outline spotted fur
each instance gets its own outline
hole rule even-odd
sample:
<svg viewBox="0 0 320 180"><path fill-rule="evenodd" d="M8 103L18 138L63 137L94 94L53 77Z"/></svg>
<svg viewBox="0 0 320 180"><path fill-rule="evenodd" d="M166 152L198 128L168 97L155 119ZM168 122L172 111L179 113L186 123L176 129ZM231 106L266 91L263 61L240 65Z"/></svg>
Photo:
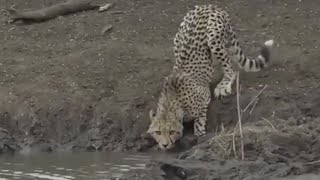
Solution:
<svg viewBox="0 0 320 180"><path fill-rule="evenodd" d="M160 149L170 149L178 139L182 137L182 132L183 128L182 123L184 119L194 119L194 134L198 136L206 134L205 127L207 118L206 117L207 109L211 98L211 94L209 88L209 83L212 81L215 68L215 61L220 61L223 72L223 77L214 90L214 97L222 97L231 93L231 87L235 79L235 72L232 66L231 59L237 63L239 67L248 72L256 72L268 66L270 58L270 49L273 44L273 40L266 41L260 51L260 55L255 59L250 59L245 56L239 44L239 42L232 27L229 16L226 12L214 5L202 5L194 7L196 8L188 12L184 18L174 38L174 53L176 61L174 65L172 74L167 77L158 104L157 112L150 111L150 115L151 123L147 132L158 142Z"/></svg>

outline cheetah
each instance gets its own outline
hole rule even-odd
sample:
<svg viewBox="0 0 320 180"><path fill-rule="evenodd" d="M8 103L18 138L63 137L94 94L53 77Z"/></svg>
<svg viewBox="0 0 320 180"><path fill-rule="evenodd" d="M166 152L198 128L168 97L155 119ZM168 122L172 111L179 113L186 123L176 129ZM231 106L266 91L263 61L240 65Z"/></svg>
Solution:
<svg viewBox="0 0 320 180"><path fill-rule="evenodd" d="M217 61L220 62L223 74L223 77L214 90L214 97L221 98L230 94L236 75L231 62L234 61L242 69L247 72L256 72L268 67L270 61L271 49L273 45L273 40L268 40L262 45L259 56L255 59L250 59L245 56L240 46L232 26L230 18L227 12L214 5L197 5L194 9L188 12L183 19L174 38L174 50L175 62L171 74L165 78L164 84L159 99L156 112L150 109L149 114L151 122L147 131L157 143L161 150L168 150L174 147L176 141L180 139L183 135L183 122L193 120L194 122L194 134L201 137L207 133L205 128L207 119L206 115L211 98L211 94L209 86L213 78L213 73L216 67L212 64Z"/></svg>

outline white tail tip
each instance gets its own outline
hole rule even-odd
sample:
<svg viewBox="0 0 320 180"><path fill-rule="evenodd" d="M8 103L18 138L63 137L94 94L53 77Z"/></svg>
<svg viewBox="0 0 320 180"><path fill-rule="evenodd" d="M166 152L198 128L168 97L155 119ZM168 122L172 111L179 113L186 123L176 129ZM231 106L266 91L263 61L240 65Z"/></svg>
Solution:
<svg viewBox="0 0 320 180"><path fill-rule="evenodd" d="M265 42L264 45L268 46L269 47L273 46L274 42L274 40L269 40Z"/></svg>

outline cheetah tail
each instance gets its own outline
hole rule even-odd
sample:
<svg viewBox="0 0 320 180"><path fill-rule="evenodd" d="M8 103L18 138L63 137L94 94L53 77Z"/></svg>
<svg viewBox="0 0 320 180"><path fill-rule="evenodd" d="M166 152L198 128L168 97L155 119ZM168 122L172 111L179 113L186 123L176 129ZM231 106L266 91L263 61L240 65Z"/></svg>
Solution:
<svg viewBox="0 0 320 180"><path fill-rule="evenodd" d="M240 48L236 48L238 53L237 54L238 58L236 59L240 60L238 62L239 66L247 72L256 72L261 70L269 66L270 62L271 52L271 47L273 46L274 42L273 40L267 40L262 46L260 50L260 55L255 59L249 59L245 56Z"/></svg>

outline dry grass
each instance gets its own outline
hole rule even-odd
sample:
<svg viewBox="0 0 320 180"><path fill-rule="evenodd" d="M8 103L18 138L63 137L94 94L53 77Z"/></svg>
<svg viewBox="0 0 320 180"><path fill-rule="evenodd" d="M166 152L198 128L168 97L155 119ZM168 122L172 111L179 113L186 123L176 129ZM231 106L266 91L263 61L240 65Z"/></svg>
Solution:
<svg viewBox="0 0 320 180"><path fill-rule="evenodd" d="M222 123L221 131L215 136L211 139L210 144L210 145L214 146L218 149L222 149L220 154L222 153L224 157L227 156L231 157L232 151L233 153L233 157L238 158L237 151L237 141L236 143L238 136L240 139L240 145L241 159L243 160L245 159L244 142L244 134L253 133L262 133L266 132L275 131L275 126L268 120L264 118L263 117L264 122L266 122L265 126L259 127L261 126L249 126L243 127L242 122L242 114L245 112L252 106L250 111L249 114L251 114L256 106L258 102L258 98L268 86L266 85L262 88L256 96L248 103L246 107L242 110L240 104L240 76L238 71L236 74L236 91L237 105L238 121L236 125L233 130L228 132L224 128L223 124Z"/></svg>
<svg viewBox="0 0 320 180"><path fill-rule="evenodd" d="M232 158L230 157L238 158L238 154L243 152L243 156L244 154L245 156L244 151L241 146L245 144L244 141L241 141L241 138L252 137L262 137L267 133L278 132L274 127L274 125L269 122L265 121L260 121L259 125L255 124L251 125L246 125L242 126L242 130L240 133L240 129L238 125L238 124L232 129L220 131L219 133L210 140L210 144L215 153L216 153L222 157L227 158Z"/></svg>

